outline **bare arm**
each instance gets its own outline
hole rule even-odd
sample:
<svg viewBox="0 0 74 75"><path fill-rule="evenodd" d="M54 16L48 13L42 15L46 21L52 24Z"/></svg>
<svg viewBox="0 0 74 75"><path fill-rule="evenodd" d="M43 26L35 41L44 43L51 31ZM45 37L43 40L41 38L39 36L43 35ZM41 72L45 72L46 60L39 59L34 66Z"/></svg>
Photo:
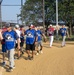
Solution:
<svg viewBox="0 0 74 75"><path fill-rule="evenodd" d="M1 34L2 30L0 30L0 40L2 40L3 39L2 34L2 32Z"/></svg>

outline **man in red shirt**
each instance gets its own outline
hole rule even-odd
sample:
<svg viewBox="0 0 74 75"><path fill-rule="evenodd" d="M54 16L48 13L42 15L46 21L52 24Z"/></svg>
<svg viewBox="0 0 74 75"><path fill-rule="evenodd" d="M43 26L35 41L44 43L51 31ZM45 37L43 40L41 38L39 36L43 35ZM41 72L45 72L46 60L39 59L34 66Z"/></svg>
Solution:
<svg viewBox="0 0 74 75"><path fill-rule="evenodd" d="M51 24L50 25L48 29L47 34L49 37L50 45L50 49L52 47L54 36L54 30L55 30Z"/></svg>

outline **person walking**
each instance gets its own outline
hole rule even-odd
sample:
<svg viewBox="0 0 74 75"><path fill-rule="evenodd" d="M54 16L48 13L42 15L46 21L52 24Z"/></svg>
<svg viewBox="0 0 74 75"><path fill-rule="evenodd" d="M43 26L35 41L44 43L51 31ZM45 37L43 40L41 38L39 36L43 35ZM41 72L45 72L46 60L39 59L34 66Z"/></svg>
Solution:
<svg viewBox="0 0 74 75"><path fill-rule="evenodd" d="M25 31L26 39L26 48L28 56L27 59L32 60L33 60L34 56L35 46L36 41L37 43L37 38L35 28L34 30L34 25L30 25L28 30ZM32 57L30 54L30 49L32 52Z"/></svg>
<svg viewBox="0 0 74 75"><path fill-rule="evenodd" d="M36 47L37 51L36 55L39 55L39 53L43 53L42 48L43 50L42 38L43 37L46 41L46 35L45 37L44 33L42 33L39 27L35 27L36 33L36 34L38 37Z"/></svg>
<svg viewBox="0 0 74 75"><path fill-rule="evenodd" d="M20 36L21 38L21 33L19 25L15 25L15 31L19 37L19 40L21 44ZM16 39L16 44L15 48L19 49L18 50L18 58L16 59L19 59L21 55L20 51L21 53L21 51L22 50L17 48L18 46L17 40Z"/></svg>
<svg viewBox="0 0 74 75"><path fill-rule="evenodd" d="M2 36L3 32L4 31L0 30L0 37L1 43L2 47L1 45L2 49L2 54L3 60L2 65L4 68L5 64L5 58L6 50L5 45L5 41Z"/></svg>
<svg viewBox="0 0 74 75"><path fill-rule="evenodd" d="M68 30L67 32L67 30L65 26L66 25L62 25L62 28L60 28L60 33L62 37L62 43L61 47L64 47L66 45L65 38L66 40L66 36L67 34L69 38Z"/></svg>
<svg viewBox="0 0 74 75"><path fill-rule="evenodd" d="M51 48L53 43L54 37L54 30L55 30L51 24L50 25L48 29L47 34L49 36L50 48Z"/></svg>
<svg viewBox="0 0 74 75"><path fill-rule="evenodd" d="M6 50L5 43L5 39L2 39L1 42L2 47L1 45L2 49L2 54L3 60L2 65L3 67L7 64L6 63L5 59L7 51Z"/></svg>
<svg viewBox="0 0 74 75"><path fill-rule="evenodd" d="M20 30L21 32L20 40L21 40L20 46L21 48L21 52L23 55L25 50L23 50L23 48L25 40L24 35L25 35L25 31L24 26L21 26Z"/></svg>
<svg viewBox="0 0 74 75"><path fill-rule="evenodd" d="M19 37L16 32L12 30L12 26L9 24L6 25L7 31L6 30L3 34L3 38L5 41L5 47L8 52L9 64L9 71L13 71L14 65L15 67L14 58L14 53L15 45L15 41L17 38L18 45L18 49L20 49L20 46Z"/></svg>
<svg viewBox="0 0 74 75"><path fill-rule="evenodd" d="M5 45L5 39L4 41L3 36L1 42L2 47L1 45L2 49L2 55L3 59L2 66L4 67L6 65L6 61L5 58L7 53ZM4 25L3 27L0 35L2 36L3 35L4 32L8 30L7 29Z"/></svg>

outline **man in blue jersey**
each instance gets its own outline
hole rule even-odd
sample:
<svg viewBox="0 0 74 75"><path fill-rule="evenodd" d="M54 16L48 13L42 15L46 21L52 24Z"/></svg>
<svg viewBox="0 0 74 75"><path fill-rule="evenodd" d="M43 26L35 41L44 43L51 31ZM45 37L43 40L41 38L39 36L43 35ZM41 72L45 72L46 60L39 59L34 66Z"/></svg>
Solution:
<svg viewBox="0 0 74 75"><path fill-rule="evenodd" d="M15 41L17 38L18 45L18 49L20 49L20 45L19 38L16 32L12 30L12 26L9 24L6 25L7 31L6 30L3 34L3 38L5 41L5 47L8 52L9 64L9 71L13 71L14 65L15 65L14 62L14 51L15 45Z"/></svg>
<svg viewBox="0 0 74 75"><path fill-rule="evenodd" d="M37 42L37 38L35 29L32 28L35 26L31 25L30 25L28 30L25 31L26 39L26 49L28 54L28 58L26 59L32 60L34 57L35 44ZM32 52L32 56L30 56L30 49Z"/></svg>
<svg viewBox="0 0 74 75"><path fill-rule="evenodd" d="M60 33L62 37L62 43L61 47L65 46L66 42L65 44L66 35L68 35L68 37L69 37L67 29L66 30L65 25L62 25L62 28L60 28Z"/></svg>
<svg viewBox="0 0 74 75"><path fill-rule="evenodd" d="M37 47L37 54L36 55L40 54L38 53L43 53L42 48L43 48L42 39L42 35L46 41L46 36L42 33L39 27L35 27L36 31L36 35L38 36L36 47Z"/></svg>

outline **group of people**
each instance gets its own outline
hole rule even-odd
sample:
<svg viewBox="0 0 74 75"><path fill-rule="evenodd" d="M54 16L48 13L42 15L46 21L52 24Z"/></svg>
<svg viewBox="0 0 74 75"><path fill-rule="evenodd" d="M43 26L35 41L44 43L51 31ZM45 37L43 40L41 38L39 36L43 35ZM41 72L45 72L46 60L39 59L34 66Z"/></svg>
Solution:
<svg viewBox="0 0 74 75"><path fill-rule="evenodd" d="M14 67L15 69L14 57L15 53L15 49L18 49L18 51L17 55L18 59L20 58L23 53L24 55L23 48L22 50L24 43L25 40L26 47L27 48L25 48L28 55L26 59L29 60L33 60L34 58L34 53L35 55L34 51L36 50L36 55L40 54L38 53L43 53L42 48L43 50L42 38L43 36L44 40L48 40L47 39L44 33L41 32L40 28L36 26L35 28L34 25L30 25L29 27L30 28L25 31L23 25L21 28L21 30L19 26L20 25L15 25L15 26L14 30L10 24L7 24L6 26L7 30L6 31L2 33L1 29L0 32L0 38L2 45L3 59L3 63L1 64L5 65L5 53L8 53L9 65L9 71L13 71ZM47 31L47 35L49 36L50 46L51 49L53 43L54 37L54 32L55 30L52 25L50 25ZM62 47L65 46L65 40L67 32L67 28L66 30L65 25L63 25L61 29L60 27L60 32L63 39L62 43ZM26 35L26 39L24 39L24 35ZM32 53L30 53L31 50Z"/></svg>

